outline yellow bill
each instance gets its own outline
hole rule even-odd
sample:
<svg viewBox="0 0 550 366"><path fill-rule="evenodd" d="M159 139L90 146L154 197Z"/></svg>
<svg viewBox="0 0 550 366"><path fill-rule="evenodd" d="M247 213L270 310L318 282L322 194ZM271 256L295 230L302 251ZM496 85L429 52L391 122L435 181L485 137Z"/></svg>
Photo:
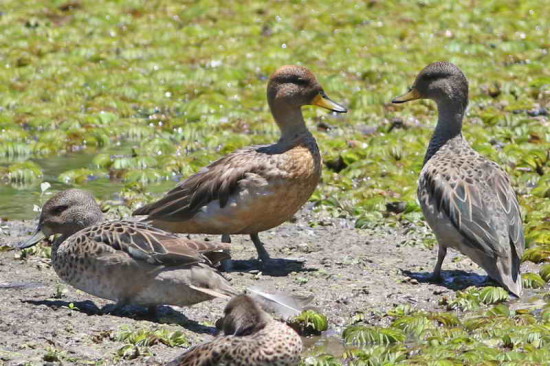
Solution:
<svg viewBox="0 0 550 366"><path fill-rule="evenodd" d="M396 98L392 100L392 103L402 103L413 100L420 99L421 97L420 93L415 88L411 88L407 93Z"/></svg>
<svg viewBox="0 0 550 366"><path fill-rule="evenodd" d="M323 93L318 93L314 98L311 103L313 105L319 106L320 107L325 108L334 112L341 113L346 113L347 109L343 106L337 103L330 99L327 95Z"/></svg>

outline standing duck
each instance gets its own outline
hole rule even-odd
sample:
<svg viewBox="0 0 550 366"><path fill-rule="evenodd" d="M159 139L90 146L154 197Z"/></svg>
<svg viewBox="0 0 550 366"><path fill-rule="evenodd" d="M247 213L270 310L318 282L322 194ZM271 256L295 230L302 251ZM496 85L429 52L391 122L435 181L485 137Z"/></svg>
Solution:
<svg viewBox="0 0 550 366"><path fill-rule="evenodd" d="M522 290L520 263L524 248L524 236L520 208L516 196L506 172L495 163L484 157L471 148L462 135L462 122L468 102L468 81L460 69L450 62L437 62L429 65L420 72L409 92L393 100L393 103L401 103L417 99L433 99L437 104L439 117L435 131L430 141L424 160L424 165L419 178L418 197L424 214L429 225L436 235L439 245L437 262L433 272L434 279L441 279L441 267L449 247L457 250L469 257L486 271L489 276L514 295L521 296Z"/></svg>
<svg viewBox="0 0 550 366"><path fill-rule="evenodd" d="M91 194L82 190L70 189L56 194L43 205L36 234L26 242L18 245L19 248L27 248L52 235L59 234L58 238L52 243L52 263L54 269L61 279L74 287L92 295L117 302L117 309L127 304L133 304L146 306L153 310L156 305L188 306L217 297L228 298L238 293L213 266L227 256L221 251L227 249L228 244L193 241L152 227L144 223L125 221L103 222L103 213Z"/></svg>
<svg viewBox="0 0 550 366"><path fill-rule="evenodd" d="M301 109L304 105L315 105L340 113L347 112L345 108L329 99L311 71L304 67L289 65L280 68L270 77L267 89L267 98L271 112L281 132L281 137L275 144L246 147L221 158L185 180L158 201L137 209L133 215L147 215L147 221L156 227L173 232L186 233L222 234L222 241L230 242L229 234L249 234L255 246L260 260L266 266L271 259L257 233L276 227L291 218L309 198L316 188L321 176L321 157L315 139L306 126Z"/></svg>
<svg viewBox="0 0 550 366"><path fill-rule="evenodd" d="M230 300L224 311L224 317L221 321L221 327L224 334L207 343L192 348L167 365L172 366L204 366L213 365L236 366L240 365L255 366L286 366L297 365L300 360L300 354L302 350L302 341L298 334L291 328L284 323L275 320L258 305L251 297L244 295L239 295Z"/></svg>

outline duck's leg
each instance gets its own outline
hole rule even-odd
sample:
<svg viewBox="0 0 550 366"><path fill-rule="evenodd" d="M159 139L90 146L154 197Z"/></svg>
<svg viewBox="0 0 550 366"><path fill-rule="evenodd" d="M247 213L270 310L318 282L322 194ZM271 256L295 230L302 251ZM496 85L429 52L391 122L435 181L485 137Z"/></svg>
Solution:
<svg viewBox="0 0 550 366"><path fill-rule="evenodd" d="M251 238L256 248L258 254L258 258L260 262L260 266L264 274L269 274L269 273L278 275L285 274L289 273L289 271L299 270L299 269L303 268L305 260L301 259L285 258L279 258L275 259L271 258L265 248L263 243L260 241L258 233L249 235Z"/></svg>
<svg viewBox="0 0 550 366"><path fill-rule="evenodd" d="M220 269L225 272L228 272L233 268L231 259L227 259L220 262ZM222 234L221 241L223 243L231 243L231 238L229 234ZM224 253L230 254L230 250L224 250Z"/></svg>
<svg viewBox="0 0 550 366"><path fill-rule="evenodd" d="M255 234L250 234L250 237L256 248L258 255L259 260L265 263L269 262L271 258L267 251L266 250L263 243L260 240L258 233L253 233Z"/></svg>
<svg viewBox="0 0 550 366"><path fill-rule="evenodd" d="M436 265L435 265L431 279L438 282L442 280L441 271L442 265L444 260L447 253L447 248L439 243L438 250L438 256Z"/></svg>

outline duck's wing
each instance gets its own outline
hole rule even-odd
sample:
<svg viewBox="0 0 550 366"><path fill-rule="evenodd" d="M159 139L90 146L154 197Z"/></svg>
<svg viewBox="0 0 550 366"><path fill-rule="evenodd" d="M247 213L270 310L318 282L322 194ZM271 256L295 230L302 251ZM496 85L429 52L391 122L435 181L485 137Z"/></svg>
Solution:
<svg viewBox="0 0 550 366"><path fill-rule="evenodd" d="M492 173L488 178L488 185L493 188L493 189L496 194L496 205L498 210L502 210L503 215L506 219L509 237L515 248L517 254L521 258L524 252L525 246L525 242L523 225L520 206L517 197L516 193L513 189L509 178L505 171L500 168L496 163L492 163L494 168Z"/></svg>
<svg viewBox="0 0 550 366"><path fill-rule="evenodd" d="M432 210L444 214L458 231L462 235L472 244L488 254L503 256L510 247L506 244L512 243L515 249L517 256L521 257L524 250L524 238L522 222L519 204L507 174L495 163L479 156L473 158L472 166L467 169L457 167L447 162L445 167L428 163L424 168L419 181L419 199L425 203L432 205ZM508 237L510 243L503 243L503 236Z"/></svg>
<svg viewBox="0 0 550 366"><path fill-rule="evenodd" d="M254 146L238 150L216 161L185 180L159 200L153 203L144 206L134 211L132 215L148 215L149 219L161 218L166 221L183 221L192 217L202 207L213 201L218 200L221 208L225 207L231 196L238 188L241 181L252 176L256 177L262 177L269 167L268 154L259 151L263 146Z"/></svg>
<svg viewBox="0 0 550 366"><path fill-rule="evenodd" d="M217 261L228 258L222 251L230 248L230 244L195 241L154 228L144 223L127 221L117 221L105 223L88 228L76 234L75 240L80 236L111 247L116 250L124 252L135 260L152 264L170 266L189 265L197 263L213 264ZM215 258L214 262L209 258Z"/></svg>

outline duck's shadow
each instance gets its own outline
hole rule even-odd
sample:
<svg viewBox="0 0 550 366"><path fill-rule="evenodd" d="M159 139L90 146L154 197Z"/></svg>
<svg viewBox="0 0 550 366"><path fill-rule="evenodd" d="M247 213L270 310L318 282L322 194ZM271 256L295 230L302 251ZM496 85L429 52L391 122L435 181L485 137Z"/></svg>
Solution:
<svg viewBox="0 0 550 366"><path fill-rule="evenodd" d="M158 306L154 314L150 313L147 308L131 305L124 306L123 308L117 309L114 304L109 304L100 308L93 302L89 300L77 302L71 302L60 300L22 300L22 302L34 305L44 305L54 309L64 308L83 313L92 316L97 316L108 315L137 320L145 320L162 324L178 325L196 333L205 334L215 334L217 330L213 327L208 327L186 317L185 315L169 306Z"/></svg>
<svg viewBox="0 0 550 366"><path fill-rule="evenodd" d="M260 272L264 275L273 276L275 277L286 276L293 272L307 272L318 271L314 268L307 268L305 265L305 261L293 259L277 258L279 259L272 259L267 263L263 263L256 259L244 260L236 260L232 259L229 264L222 270L229 273L234 272L249 272L256 271Z"/></svg>
<svg viewBox="0 0 550 366"><path fill-rule="evenodd" d="M458 290L463 290L471 286L481 287L497 285L489 277L480 275L476 273L457 270L441 271L442 280L434 280L431 272L414 272L406 270L402 270L403 275L416 280L421 283L430 283L439 285L455 291Z"/></svg>

